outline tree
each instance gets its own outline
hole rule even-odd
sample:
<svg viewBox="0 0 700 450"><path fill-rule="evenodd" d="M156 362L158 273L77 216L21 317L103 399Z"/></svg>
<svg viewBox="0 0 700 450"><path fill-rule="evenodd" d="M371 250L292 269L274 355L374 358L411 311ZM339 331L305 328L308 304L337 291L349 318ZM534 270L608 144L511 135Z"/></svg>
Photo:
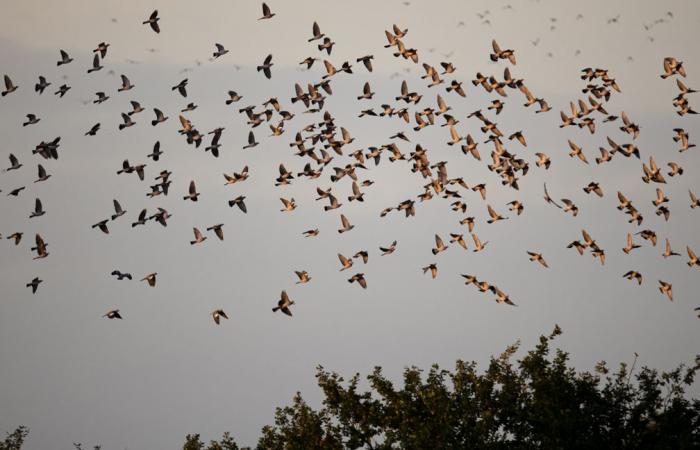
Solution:
<svg viewBox="0 0 700 450"><path fill-rule="evenodd" d="M402 387L395 387L378 366L367 377L370 390L361 392L359 388L360 376L356 374L346 382L339 374L318 367L316 378L324 396L321 409L316 411L306 404L298 392L291 406L276 409L274 425L264 427L256 449L466 449L681 449L700 448L700 400L686 398L685 389L691 385L700 366L699 356L689 368L683 365L667 373L644 367L637 372L623 363L613 372L601 361L592 372L578 372L569 365L569 354L560 350L551 351L550 344L562 332L557 326L550 335L541 337L538 345L517 362L512 362L520 344L511 345L500 356L492 358L484 373L478 373L476 362L457 361L454 371L443 370L434 364L427 373L416 367L404 369ZM206 450L219 449L210 445Z"/></svg>
<svg viewBox="0 0 700 450"><path fill-rule="evenodd" d="M19 426L14 432L8 433L4 441L0 442L0 450L19 450L21 449L28 434L29 430L26 426Z"/></svg>

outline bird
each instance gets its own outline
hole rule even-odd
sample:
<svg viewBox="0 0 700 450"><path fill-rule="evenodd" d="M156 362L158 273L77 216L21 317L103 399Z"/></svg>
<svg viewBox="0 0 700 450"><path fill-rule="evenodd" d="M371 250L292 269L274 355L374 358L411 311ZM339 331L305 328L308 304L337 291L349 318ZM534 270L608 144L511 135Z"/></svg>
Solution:
<svg viewBox="0 0 700 450"><path fill-rule="evenodd" d="M48 86L52 84L53 83L48 82L44 76L39 76L39 82L35 84L35 92L39 93L41 95Z"/></svg>
<svg viewBox="0 0 700 450"><path fill-rule="evenodd" d="M185 196L184 195L183 200L188 200L188 199L194 202L198 201L198 196L199 198L200 193L197 192L196 187L194 180L191 180L189 186L188 193L189 194Z"/></svg>
<svg viewBox="0 0 700 450"><path fill-rule="evenodd" d="M284 207L281 211L284 212L289 212L294 210L297 206L293 197L289 200L288 200L284 198L280 198L280 201L283 203Z"/></svg>
<svg viewBox="0 0 700 450"><path fill-rule="evenodd" d="M643 278L642 274L636 271L632 270L629 271L623 275L623 278L630 280L636 279L638 283L638 285L642 285Z"/></svg>
<svg viewBox="0 0 700 450"><path fill-rule="evenodd" d="M148 24L151 28L151 29L157 33L160 33L160 27L158 23L160 19L158 16L158 11L154 10L146 21L145 21L141 24Z"/></svg>
<svg viewBox="0 0 700 450"><path fill-rule="evenodd" d="M223 229L222 228L224 224L217 224L206 228L207 231L213 231L220 241L223 241L224 239Z"/></svg>
<svg viewBox="0 0 700 450"><path fill-rule="evenodd" d="M353 263L352 259L350 259L346 257L339 253L337 255L342 266L343 267L339 270L342 271L351 267L352 267Z"/></svg>
<svg viewBox="0 0 700 450"><path fill-rule="evenodd" d="M110 219L105 219L101 221L100 221L95 224L92 225L92 228L98 228L105 234L109 234L109 230L107 226L108 220Z"/></svg>
<svg viewBox="0 0 700 450"><path fill-rule="evenodd" d="M8 75L4 75L4 80L5 88L0 94L3 97L17 90L19 86L15 85L14 85L12 81Z"/></svg>
<svg viewBox="0 0 700 450"><path fill-rule="evenodd" d="M43 209L41 200L37 198L35 201L35 206L34 211L30 214L29 218L39 217L44 215L46 213Z"/></svg>
<svg viewBox="0 0 700 450"><path fill-rule="evenodd" d="M213 54L213 58L218 58L224 55L229 52L229 51L224 48L224 46L218 43L215 43L216 50Z"/></svg>
<svg viewBox="0 0 700 450"><path fill-rule="evenodd" d="M61 60L58 61L56 65L59 66L72 62L74 60L68 54L68 53L61 49L62 50L59 50L61 56Z"/></svg>
<svg viewBox="0 0 700 450"><path fill-rule="evenodd" d="M157 108L153 108L154 112L156 116L156 119L151 121L152 126L156 126L156 125L165 121L169 118L165 116L164 115L161 110Z"/></svg>
<svg viewBox="0 0 700 450"><path fill-rule="evenodd" d="M212 318L217 326L218 325L220 324L220 319L223 318L228 320L229 319L223 309L215 309L211 314Z"/></svg>
<svg viewBox="0 0 700 450"><path fill-rule="evenodd" d="M490 217L490 219L486 221L490 224L500 220L505 220L508 218L505 218L496 213L490 205L487 205L487 210Z"/></svg>
<svg viewBox="0 0 700 450"><path fill-rule="evenodd" d="M23 164L19 163L18 159L14 154L10 153L9 158L11 166L3 170L3 172L7 172L13 170L17 170L23 166Z"/></svg>
<svg viewBox="0 0 700 450"><path fill-rule="evenodd" d="M123 280L124 279L132 280L132 275L129 273L122 273L121 271L117 270L113 270L111 273L112 276L116 276L119 281Z"/></svg>
<svg viewBox="0 0 700 450"><path fill-rule="evenodd" d="M340 216L342 228L338 229L338 233L343 233L352 230L354 227L354 225L351 225L349 221L344 214L341 214Z"/></svg>
<svg viewBox="0 0 700 450"><path fill-rule="evenodd" d="M263 16L258 19L258 20L269 19L276 15L274 14L276 13L272 13L269 7L266 3L262 2L262 10Z"/></svg>
<svg viewBox="0 0 700 450"><path fill-rule="evenodd" d="M427 266L422 268L422 270L424 274L428 271L430 271L432 279L434 279L437 277L438 271L437 265L434 263L432 263Z"/></svg>
<svg viewBox="0 0 700 450"><path fill-rule="evenodd" d="M31 282L26 284L26 287L31 287L32 291L32 294L36 294L39 284L43 282L44 281L38 278L39 277L34 277Z"/></svg>
<svg viewBox="0 0 700 450"><path fill-rule="evenodd" d="M35 242L36 246L32 248L32 251L37 251L37 256L32 259L41 259L45 258L50 254L46 251L47 245L41 236L37 233L35 237Z"/></svg>
<svg viewBox="0 0 700 450"><path fill-rule="evenodd" d="M320 232L318 228L314 229L311 229L303 232L302 235L306 237L313 237L318 236Z"/></svg>
<svg viewBox="0 0 700 450"><path fill-rule="evenodd" d="M207 238L207 237L202 235L201 231L197 228L193 226L193 232L196 240L190 241L191 246L192 245L197 244L204 242Z"/></svg>
<svg viewBox="0 0 700 450"><path fill-rule="evenodd" d="M107 51L107 50L110 45L109 43L102 42L98 44L97 48L92 51L95 53L99 53L101 58L103 59L106 57Z"/></svg>
<svg viewBox="0 0 700 450"><path fill-rule="evenodd" d="M38 164L38 179L34 181L34 183L41 182L48 180L51 176L51 175L47 173L44 167L40 164Z"/></svg>
<svg viewBox="0 0 700 450"><path fill-rule="evenodd" d="M368 288L367 287L367 283L363 273L357 273L347 280L350 283L356 282L364 289Z"/></svg>
<svg viewBox="0 0 700 450"><path fill-rule="evenodd" d="M154 272L146 275L146 276L139 281L146 281L150 287L155 287L156 283L156 279L157 273Z"/></svg>
<svg viewBox="0 0 700 450"><path fill-rule="evenodd" d="M448 246L444 244L443 240L441 239L439 235L435 234L435 239L436 247L431 250L434 256L441 252L447 249L449 247Z"/></svg>
<svg viewBox="0 0 700 450"><path fill-rule="evenodd" d="M121 131L125 128L135 125L135 122L133 122L130 116L124 113L120 113L123 120L123 123L118 125L118 129Z"/></svg>
<svg viewBox="0 0 700 450"><path fill-rule="evenodd" d="M247 207L244 201L246 197L244 196L240 196L228 201L228 203L229 207L238 206L238 207L242 212L247 213Z"/></svg>
<svg viewBox="0 0 700 450"><path fill-rule="evenodd" d="M382 256L392 254L396 249L397 245L397 241L395 239L389 246L385 247L379 247L379 250L382 251Z"/></svg>
<svg viewBox="0 0 700 450"><path fill-rule="evenodd" d="M120 316L120 311L117 309L113 310L111 310L102 316L103 318L105 317L109 319L123 319L121 315Z"/></svg>
<svg viewBox="0 0 700 450"><path fill-rule="evenodd" d="M253 131L249 131L248 138L248 144L243 147L243 149L252 148L258 145L260 143L256 142L255 137L253 133Z"/></svg>
<svg viewBox="0 0 700 450"><path fill-rule="evenodd" d="M35 114L27 114L26 117L27 117L27 121L22 123L23 127L25 126L32 125L37 123L42 119L38 118Z"/></svg>
<svg viewBox="0 0 700 450"><path fill-rule="evenodd" d="M98 54L95 54L93 60L91 68L87 70L87 74L100 70L104 67L100 65L100 59Z"/></svg>
<svg viewBox="0 0 700 450"><path fill-rule="evenodd" d="M271 77L271 72L270 70L271 66L275 63L272 63L272 54L269 54L265 59L262 65L257 66L257 70L258 72L263 71L264 74L266 78L270 79Z"/></svg>
<svg viewBox="0 0 700 450"><path fill-rule="evenodd" d="M659 280L659 291L663 294L664 294L668 297L670 301L673 301L673 297L672 284L661 280Z"/></svg>
<svg viewBox="0 0 700 450"><path fill-rule="evenodd" d="M692 268L694 266L699 266L700 268L700 261L692 249L688 246L686 248L689 259L687 263L688 266Z"/></svg>
<svg viewBox="0 0 700 450"><path fill-rule="evenodd" d="M273 313L280 310L285 314L291 317L292 315L290 308L291 304L292 305L296 303L290 299L286 292L284 289L281 293L280 299L277 304L277 306L272 308Z"/></svg>
<svg viewBox="0 0 700 450"><path fill-rule="evenodd" d="M637 244L634 244L633 241L632 235L631 233L627 233L627 243L626 247L622 249L624 253L628 254L633 250L637 248L640 248L641 246Z"/></svg>
<svg viewBox="0 0 700 450"><path fill-rule="evenodd" d="M299 281L296 282L296 284L304 284L310 281L311 279L307 271L295 271L296 276L298 277Z"/></svg>
<svg viewBox="0 0 700 450"><path fill-rule="evenodd" d="M527 250L527 254L530 256L529 260L531 261L535 261L539 263L544 267L547 268L549 267L542 255L542 254L534 252L528 251Z"/></svg>
<svg viewBox="0 0 700 450"><path fill-rule="evenodd" d="M134 86L131 82L127 76L122 74L120 77L122 82L122 86L117 89L118 92L123 92L132 89Z"/></svg>

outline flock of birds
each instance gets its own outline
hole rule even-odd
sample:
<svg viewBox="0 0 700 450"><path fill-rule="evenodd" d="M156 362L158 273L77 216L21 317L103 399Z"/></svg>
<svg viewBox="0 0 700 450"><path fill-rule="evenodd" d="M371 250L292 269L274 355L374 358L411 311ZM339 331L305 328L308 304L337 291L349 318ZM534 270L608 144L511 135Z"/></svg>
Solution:
<svg viewBox="0 0 700 450"><path fill-rule="evenodd" d="M436 234L432 253L435 257L455 244L465 250L483 252L489 241L482 242L476 231L477 218L468 215L464 195L469 191L477 193L486 205L487 225L521 215L526 207L517 199L506 204L513 215L508 218L487 202L487 183L468 183L462 177L449 177L447 161L432 161L429 150L417 144L409 154L399 148L410 143L412 136L403 131L390 136L388 143L352 151L347 150L355 138L323 107L327 98L333 94L332 80L341 74L354 74L357 69L348 60L337 66L323 57L330 57L335 43L314 21L309 42L314 42L320 55L308 57L299 63L309 71L321 59L325 73L317 83L296 84L289 104L274 97L261 104L239 108L250 128L244 150L258 146L254 128L266 123L274 138L286 133L285 124L295 116L290 106L303 104L305 114L321 114L321 119L294 132L294 140L288 143L298 157L307 159L302 171L295 174L280 163L275 186L286 186L299 179L317 180L334 160L346 159L345 163L331 167L331 188L316 187L317 201L325 201L324 212L342 208L341 180L350 185L347 202L364 202L365 190L375 183L369 179L360 179L361 173L381 163L403 163L424 180L418 194L381 210L380 218L393 212L414 217L420 203L439 197L450 200L450 209L464 216L458 222L465 232L451 233L448 243ZM553 109L546 100L533 94L522 79L515 78L510 71L516 64L516 51L493 42L489 60L506 64L502 78L477 72L470 84L494 97L486 111L478 110L461 119L451 114L450 102L466 97L467 84L453 78L458 69L448 60L436 66L420 61L418 50L407 45L408 30L395 25L386 34L386 47L405 62L422 65L428 89L444 87L445 93L438 93L432 106L403 80L394 104L382 104L379 111L372 107L361 109L358 117L377 117L406 122L416 134L440 120L448 132L447 146L460 148L464 156L480 165L485 145L490 146L488 170L496 175L502 185L518 192L520 179L528 174L530 162L505 145L511 142L523 151L528 146L524 130L504 134L495 121L505 106L509 92L523 95L525 108L533 107L535 114L545 114ZM561 128L573 127L595 134L604 124L617 123L629 142L618 143L608 136L594 161L598 166L610 162L613 157L642 159L642 182L658 185L653 203L656 215L670 220L669 197L663 190L670 178L683 175L684 170L678 162L669 161L665 172L650 155L647 161L635 143L641 128L625 112L611 113L608 100L622 90L606 68L586 68L581 71L584 98L571 100L568 111L560 111ZM190 102L179 112L180 134L186 143L218 157L222 148L223 126L204 134L185 115L198 107ZM669 56L663 60L662 79L674 78L679 94L671 101L679 116L695 114L688 97L696 91L685 85L686 72L682 61ZM607 253L584 228L580 238L566 245L583 256L587 251L604 265ZM482 293L490 292L498 303L516 306L507 293L491 282L477 279L473 274L462 274L466 284L475 286ZM638 237L655 247L659 238L654 230L647 228L628 233L623 253L628 254L641 247ZM165 227L172 214L160 207L152 214L142 208L131 227L145 226L151 220ZM640 227L645 219L624 193L617 191L618 209L629 217L629 223ZM58 160L61 137L39 143L31 153L46 160ZM337 254L341 272L369 262L369 250L361 250L352 255ZM543 190L546 203L576 217L581 210L570 198L552 199L545 183ZM223 222L201 230L194 226L192 245L200 245L212 235L224 241ZM169 194L171 171L161 170L147 194L148 198ZM109 235L109 227L128 212L114 199L114 213L91 227ZM132 110L121 114L120 131L137 125L135 118L146 110L138 101L131 101ZM88 74L104 69L110 43L97 44ZM117 174L135 174L142 182L146 175L146 163L133 164L125 159ZM457 131L460 120L478 120L483 139ZM272 310L291 316L294 302L284 289ZM49 257L48 242L38 232L34 238L34 260ZM673 129L681 154L694 147L687 132L681 127ZM247 165L241 171L223 175L227 186L245 182L250 177ZM256 70L269 80L273 77L273 54L267 55ZM591 165L584 149L569 139L570 157ZM155 11L142 23L160 34L162 17ZM592 181L582 189L587 195L605 196L602 184ZM200 193L192 179L182 200L197 203ZM539 151L533 163L542 170L550 170L551 157ZM363 272L356 272L346 280L365 289L369 283ZM350 232L354 227L347 215L340 213L338 233ZM545 268L550 267L541 252L529 250L526 257ZM357 66L372 73L373 54L356 58ZM375 93L368 81L356 99L360 102L372 100ZM12 94L20 88L5 74L2 97ZM246 197L240 194L227 203L246 214ZM658 279L658 290L673 301L672 283ZM280 198L284 214L298 208L294 198ZM189 79L184 79L171 90L186 99ZM170 117L155 107L152 127L168 121ZM43 165L38 163L36 183L48 181L51 176ZM40 75L34 91L40 96L52 83ZM12 153L6 171L20 170L25 165ZM118 93L131 91L136 86L123 74ZM645 277L634 269L622 276L641 285ZM379 248L382 257L393 254L399 244L395 241ZM698 256L687 246L688 267L700 267ZM38 197L29 219L40 217L46 213ZM421 269L435 279L438 275L438 263L432 262ZM157 141L148 157L158 162L164 153ZM216 325L229 316L220 308L210 313ZM664 258L680 256L665 237ZM151 287L156 287L157 271L139 278ZM57 67L74 62L68 53L61 49ZM272 20L276 14L263 2L261 20ZM299 285L313 280L307 271L295 271ZM5 237L19 246L23 239L23 232L17 231ZM35 294L43 280L35 276L26 286ZM212 58L224 57L229 51L217 42ZM239 102L243 96L229 90L226 105ZM132 274L115 270L110 274L120 280L132 280ZM61 98L67 94L72 87L63 84L53 93ZM690 190L690 209L700 207L700 199ZM93 103L100 104L111 97L104 92L97 92ZM23 127L34 125L42 119L29 113ZM5 195L17 197L25 190L25 185L9 190ZM122 320L119 309L110 310L103 317ZM301 233L309 239L320 235L318 227ZM95 136L102 127L97 122L84 135Z"/></svg>

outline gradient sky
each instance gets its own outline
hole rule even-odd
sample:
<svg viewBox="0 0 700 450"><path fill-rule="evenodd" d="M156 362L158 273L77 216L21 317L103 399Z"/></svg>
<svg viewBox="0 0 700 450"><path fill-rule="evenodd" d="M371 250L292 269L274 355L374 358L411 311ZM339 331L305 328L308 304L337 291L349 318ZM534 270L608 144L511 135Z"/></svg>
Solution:
<svg viewBox="0 0 700 450"><path fill-rule="evenodd" d="M183 1L31 1L5 4L0 22L0 72L10 75L20 89L0 100L0 167L7 168L11 152L25 165L19 170L0 174L0 234L26 233L19 247L4 239L0 251L0 433L24 424L30 428L28 449L70 448L73 441L110 449L176 449L191 431L211 440L230 430L241 444L254 445L261 427L273 421L274 407L287 404L298 389L315 406L321 398L313 377L317 364L348 376L380 365L395 379L407 365L452 367L458 357L482 364L519 338L527 350L557 323L565 332L558 342L579 369L589 371L598 360L631 362L636 351L640 364L669 369L699 353L698 269L686 267L685 245L700 251L697 210L689 209L688 188L700 193L698 148L679 154L671 129L685 127L693 143L700 134L697 116L678 117L671 102L677 91L674 80L660 80L664 56L683 59L689 87L700 88L700 59L697 50L700 5L693 1L641 2L632 0L576 2L553 0L506 2L480 1L411 2L269 1L276 17L260 22L260 1L209 1L206 8ZM315 194L315 186L330 187L331 168L351 161L337 156L319 180L296 179L291 186L274 187L278 163L297 173L306 163L287 146L298 129L321 119L290 103L294 84L319 81L323 65L302 72L298 62L311 55L328 59L337 65L373 53L374 73L356 63L353 75L337 74L325 108L357 139L345 151L386 144L397 130L410 132L412 143L397 142L406 155L419 143L428 149L431 162L448 161L448 175L488 185L488 203L510 220L486 225L486 205L475 192L464 193L469 215L477 216L476 232L491 243L483 253L466 252L456 245L433 257L434 233L468 232L441 197L419 205L413 219L394 213L380 220L379 211L420 193L425 182L404 163L369 164L361 179L374 179L363 204L347 202L349 179L332 184L344 207L325 213ZM511 89L497 122L505 134L523 129L529 146L505 145L532 165L518 192L505 188L488 169L490 146L480 143L481 164L446 145L448 129L434 126L414 134L400 119L356 118L360 110L394 101L403 79L424 96L419 108L433 106L440 92L460 121L458 131L485 140L468 113L487 106L492 97L468 83L477 71L501 78L506 63L489 61L491 38L518 55L512 73L554 108L544 115L522 107L523 97ZM645 161L652 154L660 166L674 160L686 169L664 187L672 214L669 223L654 215L655 186L641 183L641 162L620 157L603 166L585 165L568 157L567 138L582 146L591 163L608 135L620 143L631 142L616 123L604 125L592 137L584 130L559 127L559 111L582 96L579 70L586 67L606 67L622 88L605 107L615 115L624 110L642 129L636 142ZM453 77L468 84L466 99L425 86L421 66L393 57L382 32L394 23L409 30L404 43L418 49L421 62L451 61L458 68ZM260 146L244 151L248 129L238 108L260 104L275 95L295 116L281 137L270 137L266 123L254 130ZM187 115L202 132L225 126L219 159L187 145L177 133L179 111L191 100L200 107ZM622 254L626 233L650 227L684 256L663 259L663 241L655 249L646 242L630 256ZM605 266L564 247L587 229L608 254ZM508 292L518 308L495 304L492 296L463 285L460 273L471 273ZM166 229L154 223L133 230L130 225L143 207L152 212L160 205L173 214ZM618 189L625 193L646 218L641 228L627 224L627 217L615 209ZM542 201L542 182L547 182L553 198L572 198L582 211L575 219ZM171 196L148 199L144 193L162 169L172 170ZM331 56L321 56L309 39L314 19L336 43ZM60 160L46 161L30 153L36 144L61 135ZM202 228L224 222L224 243L211 236L201 245L191 246L192 226ZM351 255L362 248L370 252L369 263L340 273L336 253ZM103 70L87 76L93 49L101 40L111 43ZM110 236L89 227L110 215L115 197L128 212L110 226ZM116 128L131 99L148 109L135 117L138 125L120 132ZM296 302L293 318L269 312L284 288ZM116 173L124 159L147 164L145 181ZM29 249L37 232L49 243L50 257L35 262ZM250 180L226 187L221 173L239 171L248 164ZM254 70L268 53L274 54L271 81ZM157 35L140 23L158 8L162 32ZM604 187L605 198L584 195L581 188L595 179ZM201 195L199 203L183 202L189 180L195 180ZM246 194L249 214L227 207L226 200ZM525 250L542 251L551 269L528 262ZM553 157L549 172L533 166L538 150ZM658 279L673 282L674 303L658 293ZM281 213L279 197L295 197L299 206L293 213ZM355 101L366 80L377 94L372 101ZM642 287L620 277L632 268L646 276ZM32 91L39 74L53 83L41 97ZM231 319L216 327L208 313L222 307ZM505 204L516 198L525 204L525 213L515 218ZM186 76L189 80L187 100L169 89ZM357 271L366 273L368 290L345 281ZM145 158L157 139L165 153L158 163ZM47 215L28 220L36 197L42 199ZM351 232L338 235L340 211L356 226ZM135 281L118 281L108 275L114 268L134 274ZM152 128L153 106L164 111L170 120ZM156 289L135 280L150 272L159 272ZM127 93L117 93L122 72L137 86ZM309 270L312 282L296 286L294 270ZM393 255L380 257L378 249L396 239L399 247ZM35 296L24 286L36 275L45 280ZM113 307L121 310L124 321L110 321L100 316ZM437 261L440 275L433 281L420 268ZM54 176L35 185L37 162ZM231 52L211 63L215 41ZM226 107L227 90L236 90L244 100ZM76 60L57 69L61 47ZM42 118L36 126L21 127L27 112ZM73 87L62 100L52 94L64 82ZM99 106L90 102L102 90L112 98ZM309 240L300 232L318 226L322 234ZM82 136L97 121L103 125L96 137ZM17 198L3 194L20 185L28 188Z"/></svg>

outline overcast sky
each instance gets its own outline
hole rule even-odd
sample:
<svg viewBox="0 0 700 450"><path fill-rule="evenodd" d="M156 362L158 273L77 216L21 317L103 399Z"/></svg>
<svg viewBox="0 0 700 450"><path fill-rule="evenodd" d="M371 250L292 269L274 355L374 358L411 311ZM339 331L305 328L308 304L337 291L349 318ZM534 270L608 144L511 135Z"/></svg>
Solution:
<svg viewBox="0 0 700 450"><path fill-rule="evenodd" d="M0 99L0 167L7 169L12 152L24 166L0 175L0 234L25 233L19 247L3 238L0 253L0 433L24 424L30 428L28 449L66 449L75 441L110 449L176 449L191 431L211 440L230 430L241 444L254 445L261 427L273 421L274 407L287 404L298 389L315 406L321 398L313 377L317 364L347 376L380 365L396 380L407 365L453 367L456 359L475 360L484 368L490 357L519 339L526 350L558 323L565 332L558 342L582 371L601 361L630 363L637 351L640 364L668 369L695 356L700 340L698 269L686 266L686 245L700 252L699 209L690 210L689 188L700 193L698 148L679 154L672 128L684 127L693 143L700 134L697 116L679 117L671 102L678 91L674 79L661 80L663 57L673 56L683 60L690 88L700 87L700 61L697 50L700 7L695 1L512 1L447 1L439 3L416 1L269 1L275 17L262 21L259 1L209 1L205 9L184 1L31 1L7 3L0 18L0 73L9 75L20 89ZM554 109L537 115L520 93L509 89L502 114L487 113L506 135L522 129L528 146L506 141L506 147L531 164L517 191L501 186L500 179L486 168L492 146L480 143L481 163L448 146L448 129L434 125L415 134L400 118L358 117L359 110L395 102L402 80L425 96L417 108L436 107L436 94L441 93L459 120L458 131L484 141L478 121L465 116L496 98L469 83L477 71L501 79L506 66ZM332 169L352 162L346 153L388 143L396 131L405 131L412 142L395 141L406 155L420 142L432 162L447 161L449 177L462 177L470 185L486 183L488 203L509 220L487 225L486 203L475 192L461 192L487 250L475 254L452 243L446 252L433 256L434 234L468 233L444 198L416 204L415 218L392 213L380 219L379 211L421 193L425 181L405 162L370 164L358 176L376 182L364 190L365 203L349 202L350 179L330 183ZM611 115L626 111L642 130L636 143L645 161L652 155L665 172L669 160L683 165L685 173L663 185L672 215L668 223L654 214L655 185L642 183L641 161L617 156L605 166L592 163L607 135L624 144L632 139L596 112L597 132L560 127L559 111L583 96L580 68L605 67L621 88L606 106ZM294 155L289 145L298 130L322 118L290 102L296 83L318 82L324 73L321 63L303 72L298 63L308 56L353 64L353 75L336 74L325 107L355 138L316 180L296 178L290 186L274 187L279 163L298 173L307 161ZM464 81L467 98L426 86L421 66L392 56L383 32L394 23L409 30L403 42L419 51L420 62L452 61L458 71L444 78ZM249 129L238 109L276 96L294 116L281 137L271 137L266 123L254 130L260 146L243 151ZM218 159L183 142L177 116L189 101L200 105L186 116L204 133L222 125L222 154ZM566 247L585 227L607 253L606 265ZM500 286L519 307L496 304L492 295L463 285L462 272ZM641 228L627 223L627 216L615 209L617 190L624 192L645 217ZM173 213L166 229L153 222L138 228L130 227L143 207L153 213L159 206ZM572 198L582 211L575 219L541 200L544 181L555 199ZM636 237L642 248L624 255L626 233L654 229L661 240L655 248ZM314 20L336 43L330 57L308 42ZM173 172L169 197L145 197L156 175L166 169ZM44 160L30 152L38 143L62 136L59 160ZM209 233L206 242L191 247L192 227L204 228L224 222L224 242ZM488 60L493 39L516 52L517 66ZM108 236L90 226L112 214L112 199L118 199L128 213L111 224ZM331 187L343 205L338 211L324 212L314 189ZM341 272L336 253L349 256L362 249L369 251L369 262ZM129 100L139 101L147 110L133 117L137 125L119 132L120 113L130 110ZM102 70L88 75L94 49L102 40L111 44ZM270 311L284 288L295 302L292 318ZM145 180L115 173L127 157L132 164L147 163ZM248 181L225 187L222 173L238 172L247 164L251 170ZM36 232L49 243L47 259L32 260ZM592 165L569 158L568 138L582 147ZM254 69L270 52L274 62L271 81ZM141 24L156 7L160 16L160 35ZM550 171L535 167L535 153L542 151L553 158ZM247 196L248 215L225 203L239 194ZM202 195L197 203L181 200L193 179ZM526 249L543 253L551 268L528 262ZM208 313L222 307L231 319L216 327ZM587 196L581 187L598 180L605 197ZM40 74L53 84L40 97L32 88ZM673 303L658 291L658 279L673 283ZM279 197L296 198L297 210L282 214ZM356 101L366 80L377 94L373 100ZM506 203L517 198L526 206L521 217L508 211ZM189 79L187 100L170 89L185 77ZM346 281L355 272L366 273L367 290ZM621 277L631 268L645 275L642 286ZM127 74L136 88L119 94L119 74ZM36 197L42 200L46 215L28 220ZM338 234L340 212L356 226L351 232ZM38 162L53 176L46 182L34 184ZM146 158L157 140L165 152L158 163ZM114 268L133 274L135 281L118 281L109 275ZM307 270L313 279L307 285L296 285L295 270ZM216 61L209 61L217 41L231 51ZM682 256L662 258L665 237ZM399 249L391 256L380 256L379 248L397 240ZM155 289L137 280L151 272L159 272ZM435 261L440 273L434 281L420 269ZM44 280L35 296L25 285L36 275ZM372 74L354 59L374 54ZM76 60L58 68L59 49L64 49ZM170 118L153 128L153 106ZM236 90L244 99L227 107L227 90ZM109 309L120 309L124 321L101 318ZM21 127L28 112L42 118L37 125ZM73 88L61 99L52 94L64 82ZM99 90L112 97L101 105L91 103ZM320 236L306 239L301 232L319 227ZM17 198L4 195L20 185L27 188ZM98 121L102 127L95 137L83 136ZM688 96L695 110L700 99Z"/></svg>

